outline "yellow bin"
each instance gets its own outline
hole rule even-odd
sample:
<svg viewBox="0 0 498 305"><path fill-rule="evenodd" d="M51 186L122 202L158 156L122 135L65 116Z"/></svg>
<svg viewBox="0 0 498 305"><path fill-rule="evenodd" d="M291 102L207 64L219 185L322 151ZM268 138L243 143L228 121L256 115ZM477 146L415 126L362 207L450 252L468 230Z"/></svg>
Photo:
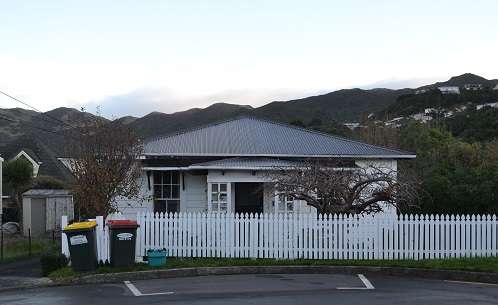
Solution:
<svg viewBox="0 0 498 305"><path fill-rule="evenodd" d="M88 271L97 269L98 265L98 260L95 228L97 225L97 221L87 221L85 222L77 222L67 226L62 230L67 236L70 255L71 265L74 271Z"/></svg>

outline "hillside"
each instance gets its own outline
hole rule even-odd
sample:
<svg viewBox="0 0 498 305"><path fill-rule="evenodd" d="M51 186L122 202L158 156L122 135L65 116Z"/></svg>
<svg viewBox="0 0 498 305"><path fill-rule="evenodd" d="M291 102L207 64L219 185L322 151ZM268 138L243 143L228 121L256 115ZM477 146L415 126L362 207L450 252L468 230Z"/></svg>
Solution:
<svg viewBox="0 0 498 305"><path fill-rule="evenodd" d="M372 113L385 116L417 112L425 108L436 107L442 103L457 103L451 100L456 97L445 97L425 98L421 95L413 94L420 88L435 88L439 86L463 86L469 83L480 83L487 87L494 87L498 84L498 80L488 80L470 73L452 78L445 82L440 82L414 89L402 89L398 90L382 89L363 90L359 89L346 89L307 98L285 101L275 101L257 108L249 106L218 103L203 109L197 108L171 114L153 112L141 118L129 116L116 120L137 131L141 137L146 138L206 124L240 115L248 115L288 123L292 121L299 120L307 124L312 121L320 121L326 126L335 126L339 123L358 121ZM66 124L75 125L83 118L92 115L69 108L58 108L42 114L34 111L17 108L12 109L0 109L0 146L5 145L25 133L33 133L62 154L64 128L71 128ZM493 99L494 95L489 97L479 96L478 100Z"/></svg>
<svg viewBox="0 0 498 305"><path fill-rule="evenodd" d="M347 122L357 120L364 116L393 104L400 95L412 93L413 89L403 89L399 90L381 89L366 90L358 89L345 89L323 95L283 102L273 102L267 105L254 109L251 114L259 117L286 122L290 122L294 120L300 120L304 122L309 122L313 119L318 119L325 123L333 121L342 122Z"/></svg>
<svg viewBox="0 0 498 305"><path fill-rule="evenodd" d="M453 77L447 81L443 82L438 82L434 84L421 87L418 89L422 89L435 88L445 86L457 86L463 88L467 84L481 84L485 87L492 89L498 85L498 79L488 80L484 78L470 73L467 73L462 75Z"/></svg>
<svg viewBox="0 0 498 305"><path fill-rule="evenodd" d="M326 124L331 124L335 122L346 122L358 119L393 104L400 95L412 93L413 89L392 90L386 89L363 90L359 89L346 89L322 95L295 100L275 102L256 108L222 103L214 104L204 109L195 108L186 111L169 114L154 112L130 123L130 127L138 131L140 135L146 138L197 126L240 115L248 115L288 123L295 120L300 120L307 123L314 119L318 119Z"/></svg>
<svg viewBox="0 0 498 305"><path fill-rule="evenodd" d="M145 138L163 134L205 124L235 116L244 114L248 114L252 107L220 103L216 103L204 109L199 108L195 108L185 111L169 114L157 112L153 112L143 117L130 122L127 126L137 131L139 135Z"/></svg>
<svg viewBox="0 0 498 305"><path fill-rule="evenodd" d="M429 90L418 94L413 93L399 96L395 103L391 104L381 111L375 113L375 117L379 119L391 119L396 117L405 116L418 113L424 113L424 110L429 108L450 110L452 111L460 107L465 107L470 104L479 105L490 103L494 103L498 101L498 90L491 90L498 85L498 80L487 80L481 77L471 74L465 74L457 77L453 77L446 82L439 82L432 85L422 87L420 88ZM482 84L485 89L476 91L469 91L461 89L459 94L443 94L438 90L430 90L443 86L456 86L463 88L465 84Z"/></svg>

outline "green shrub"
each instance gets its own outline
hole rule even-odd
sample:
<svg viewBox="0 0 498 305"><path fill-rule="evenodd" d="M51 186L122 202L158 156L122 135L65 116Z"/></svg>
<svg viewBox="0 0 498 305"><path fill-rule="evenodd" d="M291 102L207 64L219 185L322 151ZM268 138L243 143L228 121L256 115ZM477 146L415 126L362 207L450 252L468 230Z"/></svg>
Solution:
<svg viewBox="0 0 498 305"><path fill-rule="evenodd" d="M69 260L63 253L55 252L48 252L41 255L41 263L42 275L47 277L50 273L59 269L67 266L69 262Z"/></svg>

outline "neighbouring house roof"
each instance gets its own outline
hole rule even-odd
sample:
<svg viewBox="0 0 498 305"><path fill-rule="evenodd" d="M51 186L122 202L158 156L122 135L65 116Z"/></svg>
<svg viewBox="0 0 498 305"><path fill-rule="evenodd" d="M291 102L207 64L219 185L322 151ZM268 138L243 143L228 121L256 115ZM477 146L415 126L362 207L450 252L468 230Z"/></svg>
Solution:
<svg viewBox="0 0 498 305"><path fill-rule="evenodd" d="M408 152L373 145L304 128L247 116L242 116L179 132L149 139L145 141L145 156L221 156L225 158L234 157L323 157L348 158L414 158L415 154Z"/></svg>
<svg viewBox="0 0 498 305"><path fill-rule="evenodd" d="M39 164L39 167L37 175L51 176L60 180L70 183L74 181L74 177L70 170L59 161L57 152L32 133L27 133L10 143L1 148L0 151L2 157L6 161L16 156L22 151L30 156L30 158Z"/></svg>

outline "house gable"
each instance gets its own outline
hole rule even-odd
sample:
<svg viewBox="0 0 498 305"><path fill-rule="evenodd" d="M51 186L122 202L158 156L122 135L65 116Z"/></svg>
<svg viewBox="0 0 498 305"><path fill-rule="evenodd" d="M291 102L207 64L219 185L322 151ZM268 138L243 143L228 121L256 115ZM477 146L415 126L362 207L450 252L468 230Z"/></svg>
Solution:
<svg viewBox="0 0 498 305"><path fill-rule="evenodd" d="M41 175L50 176L69 183L74 182L74 177L70 171L58 158L57 152L35 135L28 133L11 142L1 149L1 156L6 160L22 156L24 157L33 164L35 176Z"/></svg>

